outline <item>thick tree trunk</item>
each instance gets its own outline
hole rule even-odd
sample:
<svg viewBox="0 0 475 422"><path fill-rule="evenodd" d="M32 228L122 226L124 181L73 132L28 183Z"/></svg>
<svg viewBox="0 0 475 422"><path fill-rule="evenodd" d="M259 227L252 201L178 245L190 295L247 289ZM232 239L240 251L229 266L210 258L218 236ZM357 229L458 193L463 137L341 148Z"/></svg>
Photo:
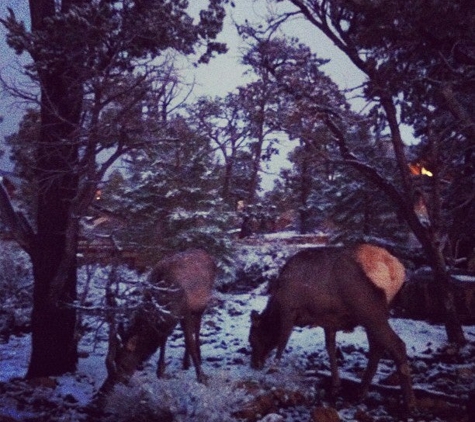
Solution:
<svg viewBox="0 0 475 422"><path fill-rule="evenodd" d="M75 68L75 63L68 57L62 57L51 66L47 66L40 50L33 58L39 66L38 73L41 86L41 122L40 133L36 149L36 176L38 187L38 203L36 213L37 232L31 250L34 279L34 288L32 322L32 349L27 378L58 375L75 370L77 362L76 313L71 304L76 298L76 252L78 232L77 216L74 205L78 190L78 143L75 138L82 106L82 86ZM30 11L33 31L47 31L45 23L55 12L55 0L42 0L34 2L30 0ZM71 56L80 60L80 52L71 52ZM67 9L74 1L63 3L63 10Z"/></svg>
<svg viewBox="0 0 475 422"><path fill-rule="evenodd" d="M32 318L32 350L27 378L61 375L75 370L77 363L77 342L75 334L76 318L76 311L66 305L75 299L76 292L75 273L75 268L71 268L70 274L65 283L60 301L55 302L51 301L50 287L57 265L57 259L51 258L53 250L46 250L38 257L34 266L35 281L34 286L34 300Z"/></svg>
<svg viewBox="0 0 475 422"><path fill-rule="evenodd" d="M44 77L43 95L42 116L37 162L38 192L37 233L32 252L32 258L34 278L34 298L32 318L32 353L27 377L56 375L75 370L77 361L77 347L75 335L76 315L75 311L70 305L76 298L76 252L78 229L73 204L78 189L77 168L77 146L72 139L74 124L79 115L76 110L70 109L74 101L77 105L77 98L72 98L67 83L60 84L61 79L49 78L54 87ZM61 110L63 115L59 116L53 110ZM69 100L69 104L63 103Z"/></svg>

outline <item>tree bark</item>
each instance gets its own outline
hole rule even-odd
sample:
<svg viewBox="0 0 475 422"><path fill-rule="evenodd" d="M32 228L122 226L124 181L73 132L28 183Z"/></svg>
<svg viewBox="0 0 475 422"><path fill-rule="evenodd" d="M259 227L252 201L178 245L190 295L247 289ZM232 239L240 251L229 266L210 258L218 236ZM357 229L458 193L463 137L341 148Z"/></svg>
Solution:
<svg viewBox="0 0 475 422"><path fill-rule="evenodd" d="M434 277L434 286L442 302L445 315L444 322L448 341L459 345L463 345L467 343L456 308L453 289L451 287L450 276L447 270L445 259L440 249L436 247L436 243L432 242L430 246L432 248L428 251L426 248L426 253L430 258L430 265L432 269Z"/></svg>
<svg viewBox="0 0 475 422"><path fill-rule="evenodd" d="M222 191L222 197L224 202L234 207L236 204L230 202L231 190L231 185L234 169L234 157L230 156L231 157L225 157L225 168L223 184Z"/></svg>
<svg viewBox="0 0 475 422"><path fill-rule="evenodd" d="M73 136L79 122L82 103L82 86L72 64L65 56L61 62L56 62L53 67L39 67L38 73L41 86L41 128L36 150L36 176L38 184L38 207L36 213L37 230L31 253L34 278L34 286L32 320L32 349L27 378L57 375L76 370L77 361L77 342L75 334L76 312L71 305L76 298L76 251L78 232L78 227L73 210L73 204L78 192L77 164L78 158L78 145ZM45 19L55 14L55 0L43 0L30 2L32 31L45 31ZM43 58L40 52L32 58L38 64Z"/></svg>

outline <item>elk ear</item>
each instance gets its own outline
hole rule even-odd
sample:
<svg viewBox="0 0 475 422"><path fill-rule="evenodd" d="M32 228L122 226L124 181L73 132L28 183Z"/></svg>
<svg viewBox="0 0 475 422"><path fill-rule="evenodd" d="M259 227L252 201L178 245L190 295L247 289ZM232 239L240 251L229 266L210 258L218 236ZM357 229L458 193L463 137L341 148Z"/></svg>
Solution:
<svg viewBox="0 0 475 422"><path fill-rule="evenodd" d="M251 324L254 328L255 327L259 326L261 318L259 314L256 310L252 310L251 313Z"/></svg>
<svg viewBox="0 0 475 422"><path fill-rule="evenodd" d="M134 335L127 340L125 344L125 349L130 352L132 353L136 351L139 336L138 335Z"/></svg>

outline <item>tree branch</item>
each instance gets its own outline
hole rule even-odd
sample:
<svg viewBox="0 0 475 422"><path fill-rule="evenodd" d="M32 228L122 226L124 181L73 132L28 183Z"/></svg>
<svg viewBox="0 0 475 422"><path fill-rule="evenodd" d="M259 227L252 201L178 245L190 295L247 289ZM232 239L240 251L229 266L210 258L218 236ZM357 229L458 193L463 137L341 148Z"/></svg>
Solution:
<svg viewBox="0 0 475 422"><path fill-rule="evenodd" d="M22 214L14 210L10 197L4 187L2 178L0 178L0 214L4 222L13 234L14 238L22 248L30 255L32 251L32 244L34 237L34 233L32 228Z"/></svg>

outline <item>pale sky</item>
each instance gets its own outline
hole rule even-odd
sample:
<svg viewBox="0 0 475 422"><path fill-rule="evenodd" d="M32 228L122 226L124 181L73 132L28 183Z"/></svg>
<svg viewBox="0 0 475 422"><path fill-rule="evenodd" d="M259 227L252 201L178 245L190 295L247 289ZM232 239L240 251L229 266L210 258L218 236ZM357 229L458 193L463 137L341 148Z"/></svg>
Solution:
<svg viewBox="0 0 475 422"><path fill-rule="evenodd" d="M247 19L252 23L264 23L269 11L266 2L262 0L237 1L235 7L229 9L224 29L219 38L228 44L229 52L225 55L213 59L209 65L201 67L196 73L199 85L196 89L197 94L218 95L225 94L244 81L242 74L244 68L239 65L240 51L245 45L236 32L233 22L241 24ZM363 75L349 60L346 56L342 53L323 35L305 19L301 18L284 25L284 30L286 35L294 36L307 45L321 58L330 59L329 63L322 68L342 89L352 88L360 84L363 79ZM284 7L287 3L279 3L278 8Z"/></svg>
<svg viewBox="0 0 475 422"><path fill-rule="evenodd" d="M23 113L20 104L10 97L9 97L2 91L0 97L0 116L4 118L0 125L0 150L3 143L4 137L17 131L19 121ZM6 32L5 28L0 23L0 73L5 80L11 81L16 77L17 71L20 67L17 56L14 53L6 44L5 36ZM13 8L17 16L23 16L27 15L28 8L28 4L26 0L3 0L0 9L0 15L2 18L7 16L7 7ZM8 170L10 166L5 159L0 157L0 169L4 170Z"/></svg>
<svg viewBox="0 0 475 422"><path fill-rule="evenodd" d="M240 51L245 47L245 43L239 37L233 22L241 24L247 19L252 23L264 23L270 11L265 1L259 0L249 0L245 1L236 1L236 6L230 9L226 18L225 27L219 38L228 44L229 50L227 54L215 58L206 66L201 67L195 70L196 84L193 95L223 96L232 91L238 86L245 84L247 80L244 74L245 68L239 64L240 60ZM305 19L301 18L288 23L284 27L285 34L296 37L302 42L306 44L321 58L331 60L321 69L326 73L343 89L353 88L360 85L364 79L363 75L350 61L346 56L342 53L323 35ZM267 170L267 174L263 174L263 188L268 189L272 188L273 180L278 174L281 168L289 166L286 156L296 145L296 141L292 142L285 142L280 148L280 154L272 159ZM365 103L361 101L353 101L352 104L355 109L361 109ZM285 8L286 4L280 3L274 7Z"/></svg>

